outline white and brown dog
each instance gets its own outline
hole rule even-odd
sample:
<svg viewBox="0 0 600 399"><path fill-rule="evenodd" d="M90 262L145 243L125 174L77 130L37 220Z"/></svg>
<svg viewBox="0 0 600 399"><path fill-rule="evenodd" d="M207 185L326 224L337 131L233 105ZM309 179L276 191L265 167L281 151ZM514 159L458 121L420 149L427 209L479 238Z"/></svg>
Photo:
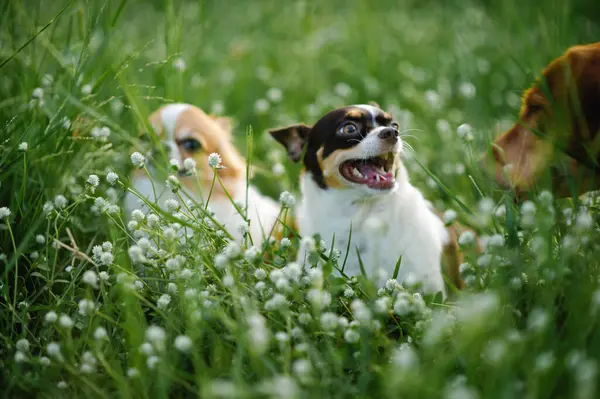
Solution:
<svg viewBox="0 0 600 399"><path fill-rule="evenodd" d="M271 135L287 148L289 157L296 162L302 159L304 167L300 183L302 195L296 214L299 233L304 236L318 234L325 240L331 241L335 237L335 248L342 251L341 259L347 258L343 273L350 276L361 274L361 260L368 278L382 279L375 274L378 268L384 269L390 279L401 256L398 281L411 280L422 284L422 290L427 293L446 292L441 268L443 255L450 255L450 260L446 265L447 274L456 286L463 288L458 273L460 260L455 231L449 231L435 211L419 190L410 183L407 171L402 162L403 146L398 125L389 114L372 105L355 105L334 110L324 116L312 127L302 124L271 130Z"/></svg>
<svg viewBox="0 0 600 399"><path fill-rule="evenodd" d="M196 200L206 200L210 191L209 208L214 213L216 218L236 240L241 241L243 234L238 228L244 220L228 197L245 207L247 194L248 217L250 221L250 234L254 243L259 245L264 237L268 236L279 215L280 207L276 201L259 193L252 185L247 186L245 159L238 152L232 142L232 124L230 118L209 116L199 108L188 104L177 103L164 106L150 115L149 122L166 150L168 156L176 161L182 188ZM157 171L156 165L150 164L148 169L153 177L152 182L143 170L136 170L132 178L132 186L150 201L154 201L154 190L156 190L158 205L162 207L167 198L176 198L164 183L164 178L154 177ZM223 185L216 181L213 187L214 171L207 163L210 153L220 154L222 167L216 171ZM125 206L128 212L143 207L143 202L135 195L128 193ZM184 162L187 157L195 160L197 177L184 173L185 169Z"/></svg>

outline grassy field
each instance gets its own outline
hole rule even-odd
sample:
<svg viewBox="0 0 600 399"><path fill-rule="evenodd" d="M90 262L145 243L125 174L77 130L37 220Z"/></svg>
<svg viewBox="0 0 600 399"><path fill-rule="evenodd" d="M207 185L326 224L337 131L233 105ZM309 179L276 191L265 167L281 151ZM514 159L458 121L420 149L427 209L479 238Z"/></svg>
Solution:
<svg viewBox="0 0 600 399"><path fill-rule="evenodd" d="M598 9L589 2L509 0L498 2L410 0L248 1L158 1L122 0L25 1L7 0L0 3L0 392L7 397L348 397L491 398L598 397L597 376L600 353L600 253L596 197L558 201L542 190L520 209L480 171L477 162L490 140L514 121L522 93L546 63L574 44L599 40ZM137 151L137 127L157 106L181 100L236 119L236 142L246 155L251 144L255 185L276 199L284 189L297 195L298 168L285 162L285 154L264 130L296 121L310 123L335 106L375 101L397 117L415 152L406 162L413 181L440 210L456 212L457 219L474 226L487 241L485 252L478 256L463 236L467 262L460 268L468 288L446 302L420 297L391 282L379 290L362 277L346 280L313 270L299 273L286 265L293 260L300 239L293 239L289 248L266 242L260 249L273 261L260 261L199 226L187 245L180 246L169 237L173 232L172 216L144 217L132 231L119 204L128 187L132 152ZM147 250L148 242L133 244L137 229L147 231L159 252L152 259L156 266L137 276L130 257ZM94 134L73 137L73 122L79 114L94 122ZM229 266L215 267L216 254L227 254ZM120 178L113 186L105 179L111 170ZM277 174L282 162L287 173Z"/></svg>

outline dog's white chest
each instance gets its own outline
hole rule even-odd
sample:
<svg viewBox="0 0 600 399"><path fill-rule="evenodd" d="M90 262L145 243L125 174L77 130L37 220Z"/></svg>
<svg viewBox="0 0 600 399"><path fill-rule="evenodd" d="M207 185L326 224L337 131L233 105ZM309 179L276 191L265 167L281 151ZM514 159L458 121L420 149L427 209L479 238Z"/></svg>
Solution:
<svg viewBox="0 0 600 399"><path fill-rule="evenodd" d="M443 291L444 287L441 269L441 258L443 246L447 239L447 234L442 222L431 210L419 191L407 184L401 191L363 201L354 201L343 192L330 190L325 191L313 186L311 181L303 180L303 199L298 210L298 221L300 233L304 235L320 234L323 240L330 244L335 235L335 248L341 251L339 264L347 276L361 275L361 260L365 274L376 281L380 285L393 276L398 260L402 257L397 279L402 282L409 276L423 284L423 290L430 292Z"/></svg>

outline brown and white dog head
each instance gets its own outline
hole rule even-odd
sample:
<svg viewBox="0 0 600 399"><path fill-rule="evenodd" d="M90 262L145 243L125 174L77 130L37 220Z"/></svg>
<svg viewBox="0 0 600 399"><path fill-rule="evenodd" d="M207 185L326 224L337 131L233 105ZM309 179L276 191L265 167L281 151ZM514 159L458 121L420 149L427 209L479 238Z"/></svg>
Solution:
<svg viewBox="0 0 600 399"><path fill-rule="evenodd" d="M492 148L495 178L502 186L514 188L519 193L526 193L541 179L545 172L550 171L556 196L566 196L600 188L600 180L596 171L600 156L600 43L571 47L560 57L551 62L543 71L541 78L524 94L518 122L495 141ZM567 171L560 172L556 167L556 162L566 154ZM576 177L575 185L567 180Z"/></svg>
<svg viewBox="0 0 600 399"><path fill-rule="evenodd" d="M333 110L324 116L312 126L301 124L270 130L270 134L287 149L289 157L295 162L302 160L304 167L318 187L324 190L334 189L339 190L359 190L373 194L388 192L397 186L396 176L400 166L400 156L403 147L399 132L399 127L391 115L372 105L354 105Z"/></svg>
<svg viewBox="0 0 600 399"><path fill-rule="evenodd" d="M214 174L208 163L208 158L211 153L218 153L221 158L223 167L218 169L218 173L228 191L234 188L236 183L245 178L245 162L236 149L231 140L232 122L229 118L209 116L199 108L188 104L169 104L158 109L150 115L149 121L169 157L177 161L182 183L192 191L196 191L197 185L195 177L186 176L184 162L187 157L195 160L197 173L203 190L211 187ZM218 192L222 190L219 184L215 184L214 191Z"/></svg>

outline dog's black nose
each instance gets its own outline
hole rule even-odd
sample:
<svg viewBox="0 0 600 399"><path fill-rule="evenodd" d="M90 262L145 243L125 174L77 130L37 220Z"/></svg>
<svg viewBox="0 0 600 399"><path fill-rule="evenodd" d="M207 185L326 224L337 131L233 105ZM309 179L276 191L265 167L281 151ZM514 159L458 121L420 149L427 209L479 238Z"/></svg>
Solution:
<svg viewBox="0 0 600 399"><path fill-rule="evenodd" d="M382 129L378 134L378 137L383 140L391 141L395 141L399 138L399 133L396 129L389 127Z"/></svg>

